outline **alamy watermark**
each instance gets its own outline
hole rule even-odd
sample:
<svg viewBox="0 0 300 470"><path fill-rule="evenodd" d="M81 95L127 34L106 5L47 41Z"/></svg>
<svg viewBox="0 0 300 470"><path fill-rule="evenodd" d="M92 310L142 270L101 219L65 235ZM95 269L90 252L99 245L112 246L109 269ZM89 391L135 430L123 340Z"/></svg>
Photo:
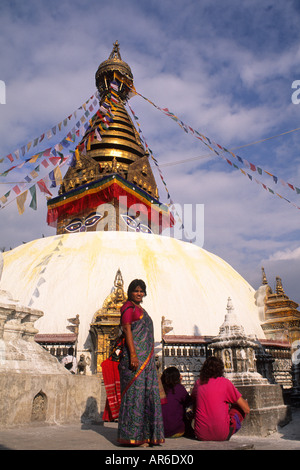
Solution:
<svg viewBox="0 0 300 470"><path fill-rule="evenodd" d="M0 104L6 104L6 86L4 81L2 80L0 80Z"/></svg>
<svg viewBox="0 0 300 470"><path fill-rule="evenodd" d="M292 93L291 99L293 104L299 104L300 102L300 80L294 80L292 84L292 88L296 90Z"/></svg>
<svg viewBox="0 0 300 470"><path fill-rule="evenodd" d="M107 230L112 231L117 231L119 226L124 226L124 221L127 226L127 230L132 231L148 233L157 233L157 229L162 221L161 234L170 237L185 241L189 241L194 243L201 247L204 245L204 204L184 204L172 203L170 211L162 210L159 204L152 203L150 207L142 203L137 204L127 205L127 196L120 196L119 200L120 206L124 208L124 213L117 211L113 204L108 203L99 205L96 212L100 217L96 230L99 231Z"/></svg>

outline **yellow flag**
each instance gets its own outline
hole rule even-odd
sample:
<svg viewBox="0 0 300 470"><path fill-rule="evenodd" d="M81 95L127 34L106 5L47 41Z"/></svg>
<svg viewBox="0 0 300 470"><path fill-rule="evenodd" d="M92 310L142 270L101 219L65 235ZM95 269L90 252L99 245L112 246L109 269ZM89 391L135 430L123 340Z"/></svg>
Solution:
<svg viewBox="0 0 300 470"><path fill-rule="evenodd" d="M24 206L27 196L28 191L26 189L26 191L22 193L16 198L18 210L20 215L22 215L24 212Z"/></svg>
<svg viewBox="0 0 300 470"><path fill-rule="evenodd" d="M60 169L57 165L57 168L56 166L54 170L54 174L55 180L57 185L61 185L62 183L62 174Z"/></svg>

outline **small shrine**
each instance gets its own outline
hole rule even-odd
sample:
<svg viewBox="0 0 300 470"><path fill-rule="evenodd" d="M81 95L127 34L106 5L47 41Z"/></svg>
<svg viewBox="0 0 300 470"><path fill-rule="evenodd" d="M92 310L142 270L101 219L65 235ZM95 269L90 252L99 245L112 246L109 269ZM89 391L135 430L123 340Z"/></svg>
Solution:
<svg viewBox="0 0 300 470"><path fill-rule="evenodd" d="M223 360L225 368L225 375L238 389L244 398L248 401L252 413L247 416L240 432L245 435L258 435L265 436L277 430L279 426L283 426L289 422L291 418L291 412L289 407L284 402L281 386L279 384L271 383L265 378L257 372L256 363L255 351L259 346L259 342L254 338L245 334L243 327L237 319L231 299L228 297L227 310L224 321L220 328L218 337L213 338L209 346L213 354L219 357Z"/></svg>
<svg viewBox="0 0 300 470"><path fill-rule="evenodd" d="M104 302L102 308L95 313L90 326L90 331L92 336L95 349L95 371L98 375L101 374L101 363L109 357L112 342L117 336L119 332L120 318L120 308L127 299L127 296L124 291L124 283L120 269L118 269L115 277L113 290L107 297Z"/></svg>
<svg viewBox="0 0 300 470"><path fill-rule="evenodd" d="M255 350L259 348L259 344L256 339L246 335L243 327L239 322L235 313L231 299L229 297L224 321L220 328L218 336L212 339L210 346L216 356L220 357L224 363L225 371L225 376L231 380L235 385L258 384L262 384L267 383L267 379L263 378L257 371L256 364Z"/></svg>
<svg viewBox="0 0 300 470"><path fill-rule="evenodd" d="M300 340L300 313L298 309L299 305L288 297L285 293L283 288L282 279L277 276L276 279L276 284L275 291L273 294L271 287L268 285L264 270L262 267L263 273L263 284L267 286L265 301L264 318L262 324L262 328L267 339L287 341L292 345L295 341Z"/></svg>

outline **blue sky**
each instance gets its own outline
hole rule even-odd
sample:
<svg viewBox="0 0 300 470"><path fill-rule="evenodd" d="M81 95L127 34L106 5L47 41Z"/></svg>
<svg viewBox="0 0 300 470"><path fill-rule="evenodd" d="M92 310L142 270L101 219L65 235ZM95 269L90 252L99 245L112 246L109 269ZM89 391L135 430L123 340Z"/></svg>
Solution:
<svg viewBox="0 0 300 470"><path fill-rule="evenodd" d="M173 121L140 97L131 98L130 104L139 119L143 133L159 164L173 201L180 204L205 204L205 231L204 248L220 256L229 263L257 289L261 281L261 266L265 267L269 284L274 287L276 275L282 277L285 292L294 300L300 303L299 275L300 271L300 209L300 194L284 185L281 181L300 187L300 131L288 132L300 127L300 104L292 104L292 83L300 78L300 4L296 1L245 1L138 0L82 1L2 0L0 7L0 79L6 84L6 104L0 104L0 158L18 149L67 117L95 92L94 76L99 64L109 56L114 42L118 39L122 57L132 68L136 90L162 108L167 107L188 125L246 160L279 177L277 185L265 172L261 175L242 168L289 201L274 195L211 152L191 134L187 134ZM0 210L0 247L9 248L42 236L54 235L55 231L46 225L46 198L38 193L38 210L34 211L28 207L29 197L23 215L19 215L15 201ZM17 170L0 179L1 197L14 181L25 175ZM1 173L12 166L6 157L0 167ZM160 184L160 200L167 202L165 188Z"/></svg>

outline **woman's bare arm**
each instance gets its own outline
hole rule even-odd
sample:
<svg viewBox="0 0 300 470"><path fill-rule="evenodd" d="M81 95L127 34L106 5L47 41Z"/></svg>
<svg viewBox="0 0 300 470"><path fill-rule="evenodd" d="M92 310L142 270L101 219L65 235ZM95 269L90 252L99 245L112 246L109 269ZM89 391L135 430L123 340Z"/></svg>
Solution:
<svg viewBox="0 0 300 470"><path fill-rule="evenodd" d="M245 414L249 414L250 412L250 408L248 404L247 400L246 400L241 397L237 400L236 404L237 403L239 407L243 410Z"/></svg>

